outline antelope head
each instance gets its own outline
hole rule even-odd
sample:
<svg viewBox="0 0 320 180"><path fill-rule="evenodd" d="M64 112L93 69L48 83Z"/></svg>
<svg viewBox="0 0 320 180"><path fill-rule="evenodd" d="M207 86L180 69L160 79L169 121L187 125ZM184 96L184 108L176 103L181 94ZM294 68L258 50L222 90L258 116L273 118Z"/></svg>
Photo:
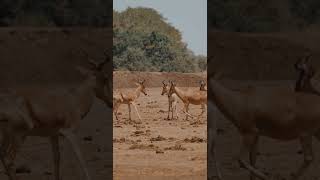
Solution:
<svg viewBox="0 0 320 180"><path fill-rule="evenodd" d="M311 79L312 78L315 76L315 71L312 67L312 66L308 64L309 59L311 55L309 53L304 59L300 59L296 64L295 62L295 69L300 72L299 75L298 79L297 79L295 87L295 91L310 93L320 95L320 93L316 90L312 84Z"/></svg>
<svg viewBox="0 0 320 180"><path fill-rule="evenodd" d="M162 95L170 93L168 91L168 84L164 82L166 81L164 80L163 79L162 84L163 84L161 96Z"/></svg>
<svg viewBox="0 0 320 180"><path fill-rule="evenodd" d="M94 89L96 96L97 97L102 100L110 107L112 107L112 80L113 79L108 76L107 77L103 71L104 68L106 63L111 64L110 67L112 68L112 62L107 54L105 52L105 59L99 62L98 61L91 58L86 51L82 50L82 51L86 56L89 66L88 68L78 67L78 69L82 74L86 76L88 80L92 83L94 83ZM111 68L111 71L112 73L112 69Z"/></svg>
<svg viewBox="0 0 320 180"><path fill-rule="evenodd" d="M147 96L145 85L144 86L145 80L139 80L138 83L135 84L138 85L140 89L140 93L141 92L145 95Z"/></svg>
<svg viewBox="0 0 320 180"><path fill-rule="evenodd" d="M198 83L200 83L200 90L202 91L206 91L206 87L205 89L206 84L204 80L202 80Z"/></svg>

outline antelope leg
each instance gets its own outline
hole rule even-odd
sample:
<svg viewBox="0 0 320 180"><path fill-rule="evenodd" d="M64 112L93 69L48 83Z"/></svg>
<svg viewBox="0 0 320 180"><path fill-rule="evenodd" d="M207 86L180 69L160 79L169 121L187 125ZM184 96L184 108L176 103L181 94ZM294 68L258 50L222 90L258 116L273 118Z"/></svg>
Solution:
<svg viewBox="0 0 320 180"><path fill-rule="evenodd" d="M55 178L56 180L60 180L60 157L59 140L59 135L57 135L50 137L50 139L52 148L54 164L54 170Z"/></svg>
<svg viewBox="0 0 320 180"><path fill-rule="evenodd" d="M189 103L185 104L185 110L187 115L186 116L186 121L188 121L188 116L189 104L187 104ZM190 115L189 114L189 116L190 116Z"/></svg>
<svg viewBox="0 0 320 180"><path fill-rule="evenodd" d="M212 158L209 159L209 163L213 162L214 167L215 165L215 169L217 176L217 178L220 180L222 180L222 175L221 175L219 163L218 163L216 155L216 142L215 142L217 138L216 139L217 135L216 130L215 128L209 128L208 133L209 134L208 138L212 139L209 141L212 142L208 144L209 152L211 152Z"/></svg>
<svg viewBox="0 0 320 180"><path fill-rule="evenodd" d="M203 113L204 115L205 109L205 105L203 104L202 103L201 108L202 110L198 117L198 121L200 122L200 117L202 117Z"/></svg>
<svg viewBox="0 0 320 180"><path fill-rule="evenodd" d="M131 107L129 102L128 106L129 114L129 121L131 121Z"/></svg>
<svg viewBox="0 0 320 180"><path fill-rule="evenodd" d="M168 98L168 102L169 104L168 109L168 113L167 120L169 120L170 111L172 107L171 108L171 103L170 98Z"/></svg>
<svg viewBox="0 0 320 180"><path fill-rule="evenodd" d="M256 135L252 134L243 134L243 141L241 147L240 153L238 161L240 165L241 166L246 169L250 172L252 176L255 176L263 180L267 180L269 178L259 170L248 163L247 163L245 159L249 153L252 153L249 151L252 151L253 147L255 144L257 137Z"/></svg>
<svg viewBox="0 0 320 180"><path fill-rule="evenodd" d="M17 180L16 172L16 168L14 163L14 159L10 157L6 157L8 156L4 154L1 155L1 160L6 172L8 175L10 180Z"/></svg>
<svg viewBox="0 0 320 180"><path fill-rule="evenodd" d="M312 136L303 136L305 137L300 137L300 142L302 146L302 150L304 155L304 161L302 165L298 170L297 172L293 174L292 180L296 180L300 178L306 171L310 166L314 159L314 157L312 149Z"/></svg>
<svg viewBox="0 0 320 180"><path fill-rule="evenodd" d="M1 161L5 169L5 171L9 177L9 180L17 180L16 174L15 171L14 158L13 160L11 156L9 156L9 151L11 151L12 146L12 142L10 137L6 136L4 142L2 142L1 147L1 156L0 154Z"/></svg>
<svg viewBox="0 0 320 180"><path fill-rule="evenodd" d="M8 174L10 180L17 180L15 163L14 162L17 153L23 143L25 139L25 136L19 133L13 135L9 135L7 134L5 138L7 140L1 144L4 145L4 148L1 153L1 160Z"/></svg>
<svg viewBox="0 0 320 180"><path fill-rule="evenodd" d="M86 179L87 180L91 180L88 170L85 164L85 160L84 160L79 147L77 143L76 137L73 132L72 132L69 130L60 130L60 133L69 141L76 156L85 175Z"/></svg>
<svg viewBox="0 0 320 180"><path fill-rule="evenodd" d="M257 153L258 149L258 137L256 137L251 148L250 155L249 153L250 159L250 164L251 166L256 168ZM251 175L250 178L251 180L255 180L257 178L253 175Z"/></svg>
<svg viewBox="0 0 320 180"><path fill-rule="evenodd" d="M175 110L177 118L178 119L179 119L179 115L176 105L175 106Z"/></svg>
<svg viewBox="0 0 320 180"><path fill-rule="evenodd" d="M139 113L135 104L136 103L132 103L132 105L133 105L138 116L140 121L142 121Z"/></svg>
<svg viewBox="0 0 320 180"><path fill-rule="evenodd" d="M192 115L185 111L182 112L185 113L187 117L190 116L188 117L194 118L196 117Z"/></svg>
<svg viewBox="0 0 320 180"><path fill-rule="evenodd" d="M171 106L170 104L171 108L171 118L173 121L174 117L173 115L174 113L174 102L171 101Z"/></svg>

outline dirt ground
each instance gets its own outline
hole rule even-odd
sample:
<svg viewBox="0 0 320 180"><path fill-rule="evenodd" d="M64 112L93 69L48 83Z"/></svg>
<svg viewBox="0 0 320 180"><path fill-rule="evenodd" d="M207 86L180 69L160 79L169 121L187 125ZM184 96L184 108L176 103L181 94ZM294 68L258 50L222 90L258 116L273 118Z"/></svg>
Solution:
<svg viewBox="0 0 320 180"><path fill-rule="evenodd" d="M199 119L204 123L192 124L196 120L189 118L189 122L185 120L185 116L182 112L183 103L179 101L177 108L179 112L179 119L167 120L168 101L167 96L161 96L162 87L156 88L147 88L147 96L141 95L137 100L138 107L142 120L142 124L130 123L128 120L128 109L127 105L121 105L119 109L119 123L114 118L113 143L113 174L114 180L147 180L152 179L161 180L165 179L170 180L186 179L187 180L202 180L207 179L207 131L206 114ZM190 105L190 113L197 116L201 111L201 106ZM138 117L132 109L132 116L133 120L138 121ZM120 89L125 92L134 89Z"/></svg>

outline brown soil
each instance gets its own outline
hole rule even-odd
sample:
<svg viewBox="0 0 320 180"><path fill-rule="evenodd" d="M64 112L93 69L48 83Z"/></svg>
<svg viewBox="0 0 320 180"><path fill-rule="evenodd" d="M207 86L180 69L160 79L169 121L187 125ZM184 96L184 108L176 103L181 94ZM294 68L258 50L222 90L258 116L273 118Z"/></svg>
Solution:
<svg viewBox="0 0 320 180"><path fill-rule="evenodd" d="M138 107L137 107L142 118L142 124L128 121L128 109L127 105L121 105L119 109L119 123L114 119L114 126L113 137L118 140L114 141L113 148L114 155L113 174L114 180L121 180L156 179L161 180L165 179L172 180L184 179L205 180L206 178L207 153L206 134L207 130L206 115L199 119L205 123L190 125L196 120L189 118L189 122L185 120L185 115L181 112L183 104L180 100L178 104L179 116L179 120L166 120L167 116L168 101L167 96L161 96L162 87L151 88L147 87L148 96L141 95L137 100ZM200 106L190 105L190 113L197 116L201 111ZM138 121L138 117L133 109L132 111L132 117L134 121ZM161 83L163 78L160 77L152 82ZM158 106L148 106L150 102ZM124 88L125 92L133 89ZM183 76L181 73L175 76Z"/></svg>

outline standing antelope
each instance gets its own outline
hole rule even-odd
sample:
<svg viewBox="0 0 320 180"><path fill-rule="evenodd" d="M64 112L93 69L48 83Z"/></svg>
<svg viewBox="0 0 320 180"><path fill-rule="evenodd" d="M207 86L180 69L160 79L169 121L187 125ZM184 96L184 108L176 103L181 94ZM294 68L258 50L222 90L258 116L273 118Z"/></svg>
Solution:
<svg viewBox="0 0 320 180"><path fill-rule="evenodd" d="M206 84L204 80L202 80L198 83L200 83L200 91L207 91Z"/></svg>
<svg viewBox="0 0 320 180"><path fill-rule="evenodd" d="M30 118L27 122L31 122L27 127L25 121L17 121L14 117L6 116L0 113L2 120L8 123L7 128L3 131L5 139L0 143L3 150L0 155L5 168L8 173L10 180L17 180L14 161L17 152L20 148L27 136L40 136L49 138L52 146L54 163L54 174L56 180L60 180L60 160L59 139L59 135L63 136L69 141L74 152L85 175L85 180L91 180L89 173L77 142L76 137L73 131L90 110L95 96L103 100L107 100L105 94L102 94L105 84L105 77L101 70L106 61L96 64L89 60L92 66L91 69L79 68L79 70L86 78L78 87L70 89L59 89L53 90L46 87L40 87L25 89L20 88L15 90L16 95L23 98L23 107L25 116Z"/></svg>
<svg viewBox="0 0 320 180"><path fill-rule="evenodd" d="M136 105L134 101L140 96L140 93L142 93L145 95L147 95L145 86L144 84L145 80L140 81L140 79L136 85L138 86L134 92L125 93L121 92L118 94L113 96L113 111L116 118L118 121L118 117L117 115L118 109L121 104L126 104L128 105L129 113L129 121L131 121L131 105L133 105L139 118L140 122L142 121L139 113L137 109Z"/></svg>
<svg viewBox="0 0 320 180"><path fill-rule="evenodd" d="M176 113L177 120L179 118L176 106L177 106L178 96L174 93L170 95L169 93L170 89L170 86L166 83L164 82L166 81L162 81L163 85L161 95L165 95L165 93L168 97L169 108L168 109L168 114L167 118L168 120L170 119L169 116L170 112L172 112L171 119L174 119L173 115L175 111Z"/></svg>
<svg viewBox="0 0 320 180"><path fill-rule="evenodd" d="M312 66L307 64L310 57L310 55L309 55L295 63L295 68L298 72L299 70L299 76L296 82L295 87L295 91L299 92L303 92L315 94L320 95L319 91L315 89L311 82L311 80L314 76L315 75L315 71L312 67Z"/></svg>
<svg viewBox="0 0 320 180"><path fill-rule="evenodd" d="M194 91L190 90L184 91L177 87L176 88L176 83L171 81L171 85L170 87L169 94L170 96L175 93L181 99L184 104L184 110L186 114L186 120L188 120L188 116L190 116L189 112L189 104L200 105L201 105L202 112L201 113L198 117L198 121L205 111L205 108L207 104L207 92L198 90Z"/></svg>
<svg viewBox="0 0 320 180"><path fill-rule="evenodd" d="M292 179L297 179L303 175L315 158L312 151L312 136L320 141L320 114L319 110L320 106L320 96L312 94L298 93L289 88L283 89L272 87L254 87L249 91L234 91L227 88L220 84L213 76L209 81L210 83L209 95L221 113L237 127L242 137L242 143L238 160L241 165L252 173L251 180L256 176L264 180L269 178L261 172L255 167L257 154L259 136L265 136L286 141L299 139L302 146L304 157L304 162L296 172ZM246 163L246 159L249 154L250 163Z"/></svg>

